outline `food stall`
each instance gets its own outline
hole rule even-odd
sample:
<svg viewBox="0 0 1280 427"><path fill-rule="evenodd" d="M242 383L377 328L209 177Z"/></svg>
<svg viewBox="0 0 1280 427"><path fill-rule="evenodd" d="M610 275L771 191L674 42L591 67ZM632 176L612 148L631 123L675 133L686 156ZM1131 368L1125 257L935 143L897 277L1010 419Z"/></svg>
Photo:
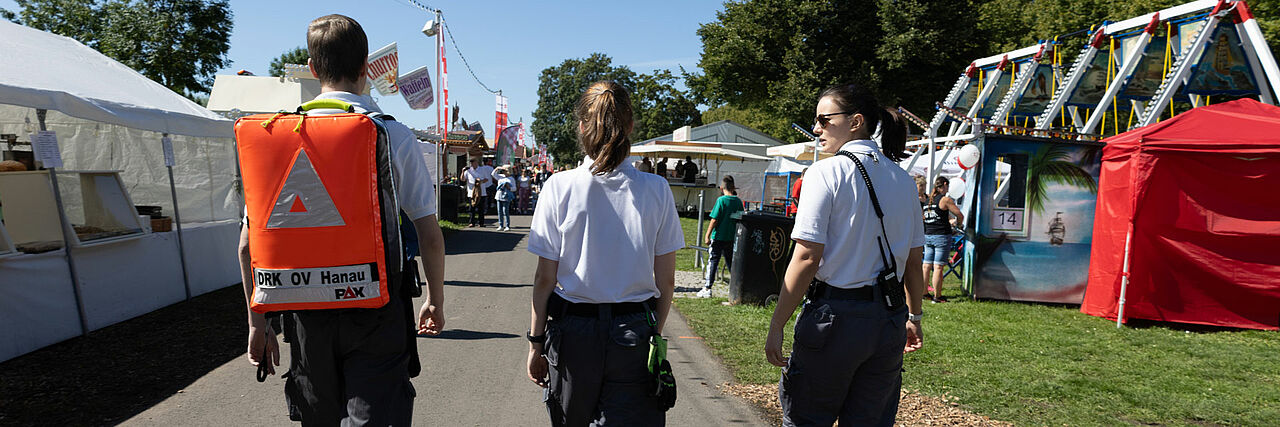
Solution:
<svg viewBox="0 0 1280 427"><path fill-rule="evenodd" d="M677 178L666 177L671 187L677 208L681 212L708 212L718 196L716 190L722 171L722 162L736 162L741 166L732 169L762 177L769 158L759 154L754 154L731 146L744 144L657 141L650 144L632 146L630 155L654 158L681 158L689 157L701 161L700 174L693 183L686 183ZM759 188L755 185L738 178L735 182L740 190ZM715 169L707 168L708 162L715 160ZM739 194L745 200L754 200L749 195Z"/></svg>
<svg viewBox="0 0 1280 427"><path fill-rule="evenodd" d="M235 249L242 203L237 191L232 122L196 104L131 69L71 39L0 20L0 47L9 62L23 66L0 69L0 135L0 151L9 162L0 174L0 289L7 297L0 300L0 362L240 281Z"/></svg>

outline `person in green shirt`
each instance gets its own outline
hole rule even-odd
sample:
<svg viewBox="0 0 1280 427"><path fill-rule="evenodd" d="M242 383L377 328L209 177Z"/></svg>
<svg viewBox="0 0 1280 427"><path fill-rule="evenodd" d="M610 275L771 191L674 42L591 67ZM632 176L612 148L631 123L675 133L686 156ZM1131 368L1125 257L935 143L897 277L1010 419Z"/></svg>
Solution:
<svg viewBox="0 0 1280 427"><path fill-rule="evenodd" d="M740 215L744 210L743 202L738 198L733 176L725 175L721 181L722 196L718 198L710 216L710 222L704 240L710 251L710 258L704 287L696 295L701 298L710 298L711 290L721 258L724 257L727 265L731 266L736 227Z"/></svg>

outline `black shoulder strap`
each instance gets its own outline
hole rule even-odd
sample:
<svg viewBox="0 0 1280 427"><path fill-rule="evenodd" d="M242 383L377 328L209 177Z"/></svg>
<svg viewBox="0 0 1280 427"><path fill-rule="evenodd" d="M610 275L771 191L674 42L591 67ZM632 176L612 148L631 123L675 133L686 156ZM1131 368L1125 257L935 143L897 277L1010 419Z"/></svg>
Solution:
<svg viewBox="0 0 1280 427"><path fill-rule="evenodd" d="M881 257L886 266L896 269L896 260L893 255L892 251L885 228L883 218L884 214L880 205L872 182L863 164L853 153L841 150L837 154L851 159L857 167L868 189L874 210L880 222L884 245L881 249ZM888 257L884 256L886 247L888 251ZM880 241L879 236L876 240Z"/></svg>

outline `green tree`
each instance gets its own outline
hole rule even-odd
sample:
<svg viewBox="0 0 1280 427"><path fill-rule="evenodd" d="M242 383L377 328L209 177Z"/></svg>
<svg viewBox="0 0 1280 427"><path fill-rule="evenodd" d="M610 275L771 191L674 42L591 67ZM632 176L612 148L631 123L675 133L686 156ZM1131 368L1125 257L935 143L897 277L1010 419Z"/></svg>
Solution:
<svg viewBox="0 0 1280 427"><path fill-rule="evenodd" d="M701 113L697 110L697 103L691 95L674 86L678 79L668 70L658 70L651 74L640 74L636 76L635 85L631 93L635 107L636 118L633 136L635 140L645 140L672 132L675 129L686 125L697 126L703 124Z"/></svg>
<svg viewBox="0 0 1280 427"><path fill-rule="evenodd" d="M309 52L306 48L298 47L283 53L278 57L270 62L269 67L269 75L276 77L281 77L285 75L284 64L291 64L306 65L309 59Z"/></svg>
<svg viewBox="0 0 1280 427"><path fill-rule="evenodd" d="M956 75L979 51L974 35L975 14L968 12L968 1L889 0L832 2L817 0L754 0L727 3L714 22L702 25L698 32L704 47L699 65L704 73L688 76L689 88L714 111L727 105L733 108L722 112L754 112L745 116L756 119L744 123L785 141L801 141L804 137L790 129L790 123L810 124L817 93L825 87L846 82L858 82L876 89L882 103L892 106L901 104L917 112L932 110L933 102L950 87Z"/></svg>
<svg viewBox="0 0 1280 427"><path fill-rule="evenodd" d="M613 80L627 88L633 87L635 72L624 66L613 66L611 58L601 53L594 53L588 57L580 59L567 59L557 66L546 68L540 73L537 106L532 115L534 119L531 130L537 140L547 145L549 151L561 164L576 163L583 157L577 142L577 129L573 114L574 107L579 97L591 83L602 80Z"/></svg>
<svg viewBox="0 0 1280 427"><path fill-rule="evenodd" d="M212 85L215 72L231 63L226 57L233 20L228 0L112 0L96 1L54 0L15 0L20 9L19 13L5 12L20 24L73 38L179 93L189 97L208 91Z"/></svg>
<svg viewBox="0 0 1280 427"><path fill-rule="evenodd" d="M534 122L530 129L537 141L547 144L549 150L560 163L577 163L582 157L577 138L577 126L573 116L573 109L578 99L590 84L603 80L614 80L630 92L635 123L632 140L641 140L664 134L684 125L701 125L701 118L695 98L675 87L676 78L669 70L660 70L651 75L636 73L626 66L614 66L610 57L600 53L594 53L586 58L565 60L560 65L544 69L540 74L537 107L533 113Z"/></svg>

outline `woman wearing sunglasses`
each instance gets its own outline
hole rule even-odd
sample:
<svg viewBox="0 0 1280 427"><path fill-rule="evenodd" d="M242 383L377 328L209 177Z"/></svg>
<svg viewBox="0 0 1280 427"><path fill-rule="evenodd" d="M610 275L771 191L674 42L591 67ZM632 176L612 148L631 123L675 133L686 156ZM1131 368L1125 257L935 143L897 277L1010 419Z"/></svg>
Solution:
<svg viewBox="0 0 1280 427"><path fill-rule="evenodd" d="M923 342L921 324L923 227L913 179L895 163L905 157L906 124L897 112L883 108L866 87L848 84L826 89L818 98L814 129L825 153L840 154L812 164L804 179L792 237L796 244L772 319L764 351L770 363L784 367L779 390L785 425L830 425L838 419L841 425L892 425L898 409L903 354L921 348ZM807 298L794 330L795 340L789 359L782 350L783 329L795 310ZM875 133L881 138L879 146L872 138Z"/></svg>

